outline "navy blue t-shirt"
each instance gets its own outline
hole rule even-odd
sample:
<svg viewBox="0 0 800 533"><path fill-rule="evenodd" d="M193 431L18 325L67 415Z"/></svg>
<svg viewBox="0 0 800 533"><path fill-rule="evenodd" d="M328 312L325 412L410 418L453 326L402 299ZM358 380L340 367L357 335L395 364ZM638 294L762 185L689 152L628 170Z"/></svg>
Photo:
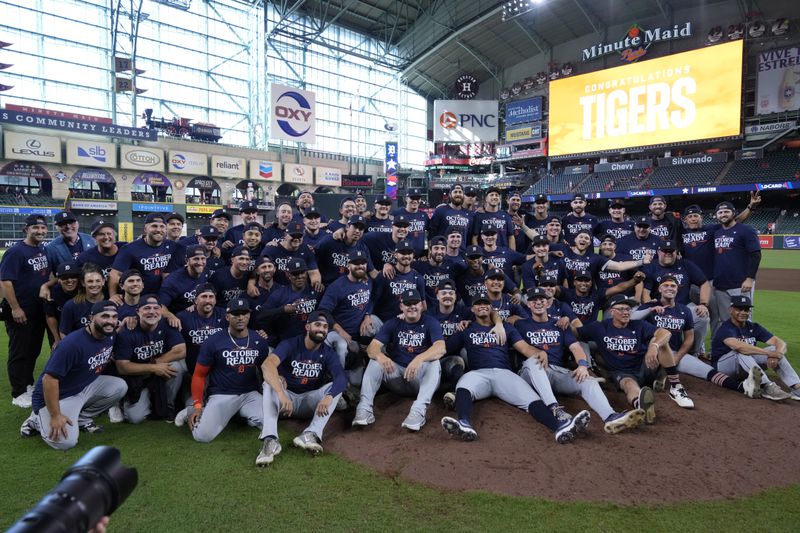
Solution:
<svg viewBox="0 0 800 533"><path fill-rule="evenodd" d="M633 260L642 260L650 251L654 256L662 241L659 237L651 234L645 239L639 239L635 234L631 234L617 241L616 253L630 256Z"/></svg>
<svg viewBox="0 0 800 533"><path fill-rule="evenodd" d="M392 227L392 220L389 216L385 219L379 219L373 216L367 220L367 226L366 233L391 233Z"/></svg>
<svg viewBox="0 0 800 533"><path fill-rule="evenodd" d="M538 286L537 277L553 276L557 278L557 284L561 285L563 281L567 276L567 271L564 261L552 257L542 264L541 269L536 268L537 264L534 259L529 260L522 264L521 269L521 276L524 289L534 288Z"/></svg>
<svg viewBox="0 0 800 533"><path fill-rule="evenodd" d="M681 304L688 305L690 301L690 289L692 285L700 286L708 280L706 278L698 267L689 261L681 259L676 261L672 266L661 266L658 261L654 261L649 264L643 266L641 270L647 277L644 282L644 286L650 291L651 298L656 299L660 299L660 294L657 290L663 276L669 274L676 278L679 287L676 297L676 301Z"/></svg>
<svg viewBox="0 0 800 533"><path fill-rule="evenodd" d="M266 340L252 330L248 330L248 338L231 338L227 328L222 331L210 337L203 345L198 356L197 363L211 368L208 378L207 389L208 395L238 395L261 390L262 381L259 376L258 369L269 353L269 348Z"/></svg>
<svg viewBox="0 0 800 533"><path fill-rule="evenodd" d="M113 263L113 269L121 273L131 269L136 269L141 272L144 286L143 294L158 293L162 282L162 274L166 272L176 246L174 242L167 240L163 241L159 246L154 247L147 244L141 237L120 249Z"/></svg>
<svg viewBox="0 0 800 533"><path fill-rule="evenodd" d="M719 326L712 339L711 350L712 348L712 361L716 363L721 357L732 350L724 343L725 339L732 338L746 343L752 346L756 346L758 341L764 343L774 336L771 332L757 323L747 321L741 328L736 326L728 319Z"/></svg>
<svg viewBox="0 0 800 533"><path fill-rule="evenodd" d="M747 278L748 257L753 253L761 250L760 244L757 233L751 226L737 223L731 228L726 229L721 227L714 233L714 246L716 250L714 262L714 288L718 290L727 290L741 287L742 282Z"/></svg>
<svg viewBox="0 0 800 533"><path fill-rule="evenodd" d="M282 284L288 284L288 279L285 274L290 260L300 258L304 260L308 270L317 270L318 266L314 251L306 245L301 244L297 251L288 250L280 244L276 246L266 246L260 256L266 256L271 258L276 266L276 271L274 277L275 281Z"/></svg>
<svg viewBox="0 0 800 533"><path fill-rule="evenodd" d="M563 316L566 316L571 322L577 318L577 317L568 304L554 298L551 304L547 311L549 317L557 321Z"/></svg>
<svg viewBox="0 0 800 533"><path fill-rule="evenodd" d="M497 246L495 250L491 251L484 249L484 257L483 261L484 267L488 270L496 268L501 270L508 276L514 278L514 271L513 267L521 265L526 261L526 256L511 249L504 246Z"/></svg>
<svg viewBox="0 0 800 533"><path fill-rule="evenodd" d="M625 281L632 279L635 270L629 270L621 272L601 269L596 272L596 281L598 286L609 288L616 286ZM615 253L613 261L620 262L632 261L633 259L629 256L619 254ZM634 288L627 290L626 294L633 294L635 290Z"/></svg>
<svg viewBox="0 0 800 533"><path fill-rule="evenodd" d="M384 233L376 232L374 233L369 233L364 236L363 241L369 251L369 256L376 269L382 271L384 264L395 264L394 256L396 244L392 237L391 233Z"/></svg>
<svg viewBox="0 0 800 533"><path fill-rule="evenodd" d="M509 247L509 237L514 236L514 222L510 215L504 211L499 211L495 212L478 212L474 213L471 236L480 236L481 232L485 225L489 225L497 230L497 239L496 243L498 247ZM477 244L481 244L480 237Z"/></svg>
<svg viewBox="0 0 800 533"><path fill-rule="evenodd" d="M606 264L609 260L604 256L588 251L584 255L580 255L569 248L563 252L565 253L562 259L566 270L568 280L571 286L573 282L573 277L575 273L581 270L588 270L592 275L593 279L598 278L598 273Z"/></svg>
<svg viewBox="0 0 800 533"><path fill-rule="evenodd" d="M402 293L408 290L416 290L421 295L425 294L425 285L424 278L417 272L413 268L409 272L405 273L396 272L394 277L391 279L386 278L382 272L374 280L372 300L373 298L374 303L375 314L384 322L396 316L400 313L400 300Z"/></svg>
<svg viewBox="0 0 800 533"><path fill-rule="evenodd" d="M81 328L86 326L90 321L90 313L93 303L85 300L79 303L72 299L65 303L63 307L59 324L59 331L62 335L66 335Z"/></svg>
<svg viewBox="0 0 800 533"><path fill-rule="evenodd" d="M569 329L563 330L556 326L557 320L551 318L545 322L538 322L531 319L519 320L514 325L527 343L547 353L549 364L565 367L567 363L567 359L570 354L569 347L578 341Z"/></svg>
<svg viewBox="0 0 800 533"><path fill-rule="evenodd" d="M410 241L416 256L421 255L425 248L425 238L429 222L429 218L427 214L421 211L411 213L404 208L400 208L391 212L392 216L403 215L407 218L410 224L408 233L406 240Z"/></svg>
<svg viewBox="0 0 800 533"><path fill-rule="evenodd" d="M434 318L424 313L416 323L409 323L402 319L393 318L384 323L375 338L387 347L387 354L394 362L406 368L415 357L428 349L437 341L444 340L440 324Z"/></svg>
<svg viewBox="0 0 800 533"><path fill-rule="evenodd" d="M319 309L326 310L330 312L336 322L350 335L354 337L359 337L359 329L365 315L372 312L373 302L371 298L373 282L369 277L363 281L350 281L349 276L342 276L329 286L327 288L319 305Z"/></svg>
<svg viewBox="0 0 800 533"><path fill-rule="evenodd" d="M515 304L511 302L511 297L506 294L501 294L501 298L498 300L492 300L491 303L493 308L500 316L501 320L506 321L508 317L514 315L523 318L530 318L530 313L528 309L519 304Z"/></svg>
<svg viewBox="0 0 800 533"><path fill-rule="evenodd" d="M708 279L713 279L715 254L714 243L714 235L717 230L721 228L720 224L703 225L701 229L691 230L684 228L682 235L683 245L683 249L682 253L684 258L696 264Z"/></svg>
<svg viewBox="0 0 800 533"><path fill-rule="evenodd" d="M429 235L431 238L435 236L445 236L449 228L458 228L462 236L462 249L466 247L471 234L474 213L461 208L457 209L452 208L448 203L437 207L434 212L430 220L429 227Z"/></svg>
<svg viewBox="0 0 800 533"><path fill-rule="evenodd" d="M348 246L342 241L335 240L330 236L328 236L320 241L315 250L322 281L325 285L329 285L335 281L339 277L347 275L349 262L349 254L354 251L359 250L364 252L367 256L367 271L368 273L375 269L373 261L370 258L370 253L362 238L352 246Z"/></svg>
<svg viewBox="0 0 800 533"><path fill-rule="evenodd" d="M208 282L214 286L217 294L216 305L224 308L229 300L240 297L246 293L248 279L248 275L244 274L238 279L231 274L230 268L226 268L215 271L208 279Z"/></svg>
<svg viewBox="0 0 800 533"><path fill-rule="evenodd" d="M599 220L591 214L585 213L580 218L571 213L562 217L562 231L564 236L564 240L570 245L574 245L574 239L577 234L581 232L587 232L591 235L596 235L599 224Z"/></svg>
<svg viewBox="0 0 800 533"><path fill-rule="evenodd" d="M152 331L147 332L142 329L140 324L133 329L123 327L118 334L114 347L114 360L124 360L136 363L149 363L154 359L168 352L177 346L186 343L178 330L170 326L165 318L163 318Z"/></svg>
<svg viewBox="0 0 800 533"><path fill-rule="evenodd" d="M659 314L652 312L645 319L658 328L662 328L670 331L671 335L669 342L670 348L674 351L678 351L684 340L684 332L694 329L694 323L692 313L686 306L677 303L672 307L665 307L663 313ZM661 302L649 302L640 306L637 310L644 310L658 306Z"/></svg>
<svg viewBox="0 0 800 533"><path fill-rule="evenodd" d="M609 219L600 222L597 227L596 235L601 236L607 234L613 235L618 240L623 237L632 234L634 231L634 224L630 219L626 219L621 222L615 222Z"/></svg>
<svg viewBox="0 0 800 533"><path fill-rule="evenodd" d="M54 317L59 321L65 304L76 294L77 290L67 294L63 289L60 283L56 283L50 290L51 300L43 300L45 316L50 317Z"/></svg>
<svg viewBox="0 0 800 533"><path fill-rule="evenodd" d="M462 348L466 348L468 366L470 370L477 370L487 368L493 368L513 370L509 352L509 347L524 339L512 325L503 323L508 344L498 344L497 336L491 331L494 326L483 326L473 321L464 331L457 332L447 340L447 353L459 353Z"/></svg>
<svg viewBox="0 0 800 533"><path fill-rule="evenodd" d="M657 328L648 322L640 320L631 320L625 328L614 327L611 318L586 324L578 330L579 335L587 342L592 341L596 343L606 365L610 370L615 371L636 373L640 369L650 341L655 333Z"/></svg>
<svg viewBox="0 0 800 533"><path fill-rule="evenodd" d="M472 274L468 269L462 274L455 279L457 286L459 295L464 305L471 306L472 298L477 294L481 292L485 292L485 286L484 282L485 272L480 274ZM504 292L511 292L515 287L513 280L507 276L504 282Z"/></svg>
<svg viewBox="0 0 800 533"><path fill-rule="evenodd" d="M267 289L257 284L256 287L259 293L258 297L244 296L248 301L254 317L258 311L260 311L273 291L277 290L284 285L273 283L271 288Z"/></svg>
<svg viewBox="0 0 800 533"><path fill-rule="evenodd" d="M318 308L322 295L314 290L308 283L302 291L295 291L289 286L277 286L268 297L265 305L267 309L272 309L289 304L296 304L297 308L294 314L283 314L275 321L270 329L270 335L280 341L305 334L305 325L309 314Z"/></svg>
<svg viewBox="0 0 800 533"><path fill-rule="evenodd" d="M454 279L462 270L458 264L445 260L441 265L437 266L428 261L416 261L412 263L412 268L422 276L425 284L425 299L429 309L438 304L436 297L436 293L439 283L445 279Z"/></svg>
<svg viewBox="0 0 800 533"><path fill-rule="evenodd" d="M319 230L316 234L312 234L307 231L304 234L301 245L302 246L304 245L309 247L315 251L320 241L329 234L323 230Z"/></svg>
<svg viewBox="0 0 800 533"><path fill-rule="evenodd" d="M575 315L584 325L598 320L598 314L602 309L605 302L605 297L606 289L593 287L587 296L581 296L572 288L562 288L560 298L569 305L572 311Z"/></svg>
<svg viewBox="0 0 800 533"><path fill-rule="evenodd" d="M104 255L100 253L98 247L94 246L79 254L75 261L78 267L79 268L88 263L92 263L98 266L102 271L104 279L108 279L108 275L121 248L125 246L127 243L121 242L117 242L118 250L114 255Z"/></svg>
<svg viewBox="0 0 800 533"><path fill-rule="evenodd" d="M196 312L182 311L176 315L180 321L182 326L181 331L187 349L186 354L186 363L190 373L193 373L196 362L201 348L208 338L217 333L223 331L227 326L225 310L215 306L212 311L210 317L203 317Z"/></svg>
<svg viewBox="0 0 800 533"><path fill-rule="evenodd" d="M50 270L43 245L31 246L22 241L18 241L5 253L0 262L0 279L13 282L16 297L19 304L23 309L41 308L39 293L41 286L49 280Z"/></svg>
<svg viewBox="0 0 800 533"><path fill-rule="evenodd" d="M164 281L158 296L159 303L167 307L172 313L176 313L185 309L193 305L197 286L207 281L209 276L208 270L204 271L198 278L194 278L189 275L186 266L184 268L169 275Z"/></svg>
<svg viewBox="0 0 800 533"><path fill-rule="evenodd" d="M441 312L437 301L437 304L428 308L426 314L438 321L441 326L442 335L445 340L457 332L457 328L458 324L465 320L474 320L472 312L461 304L456 304L451 312L446 314Z"/></svg>
<svg viewBox="0 0 800 533"><path fill-rule="evenodd" d="M650 228L651 234L657 237L661 240L668 240L671 236L672 225L666 216L660 220L650 217Z"/></svg>
<svg viewBox="0 0 800 533"><path fill-rule="evenodd" d="M334 350L323 342L315 350L308 350L305 345L305 333L282 341L273 352L281 361L278 367L279 374L286 382L287 389L295 393L302 393L319 389L326 383L329 373L334 379L328 394L334 397L343 392L347 384L347 378L343 370L338 356Z"/></svg>
<svg viewBox="0 0 800 533"><path fill-rule="evenodd" d="M48 374L59 381L59 400L76 395L95 380L101 374L113 355L114 337L110 336L100 340L94 337L84 328L68 335L58 344L45 365L44 371L39 377L35 385L32 400L33 413L38 413L45 405L43 391L42 378L44 374Z"/></svg>

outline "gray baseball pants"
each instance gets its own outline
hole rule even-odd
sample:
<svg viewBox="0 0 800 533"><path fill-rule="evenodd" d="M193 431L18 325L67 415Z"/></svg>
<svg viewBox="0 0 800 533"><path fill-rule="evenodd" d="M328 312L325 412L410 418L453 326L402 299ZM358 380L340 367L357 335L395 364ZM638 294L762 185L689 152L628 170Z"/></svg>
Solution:
<svg viewBox="0 0 800 533"><path fill-rule="evenodd" d="M394 372L387 374L376 360L370 360L365 371L362 382L360 399L357 409L372 412L374 399L382 383L386 384L387 388L398 395L407 396L417 396L410 410L424 416L435 392L439 386L441 375L441 368L440 361L430 361L422 364L419 371L413 380L407 382L403 376L406 368L396 363Z"/></svg>
<svg viewBox="0 0 800 533"><path fill-rule="evenodd" d="M765 367L769 358L765 355L744 355L738 352L732 350L721 356L716 363L716 369L721 372L733 376L737 375L739 368L747 372L752 366L757 365ZM779 364L775 371L787 387L792 387L800 382L800 378L795 370L791 365L786 357L779 358ZM764 372L762 379L762 385L772 382ZM774 351L774 347L770 346L765 349Z"/></svg>
<svg viewBox="0 0 800 533"><path fill-rule="evenodd" d="M150 390L146 388L142 390L138 402L132 403L125 401L123 404L123 413L124 417L129 423L136 424L143 422L151 412ZM189 371L184 360L170 362L168 365L176 371L176 375L166 382L169 406L173 407L185 375Z"/></svg>
<svg viewBox="0 0 800 533"><path fill-rule="evenodd" d="M311 423L304 431L312 432L322 439L324 429L335 409L341 394L336 395L331 402L327 415L319 415L316 411L317 405L328 392L333 384L328 383L321 388L303 393L296 393L285 389L284 391L293 403L293 410L290 418L311 419ZM268 383L263 383L263 404L264 422L260 440L268 436L278 436L277 424L280 413L280 401L277 394Z"/></svg>
<svg viewBox="0 0 800 533"><path fill-rule="evenodd" d="M470 371L463 375L456 386L456 390L464 389L469 391L474 401L488 398L494 396L509 404L527 412L531 403L541 399L525 380L511 370L496 368L485 368Z"/></svg>
<svg viewBox="0 0 800 533"><path fill-rule="evenodd" d="M233 416L237 414L246 419L249 426L261 428L263 424L263 410L261 393L257 391L253 391L243 394L217 394L209 396L208 400L197 423L192 431L192 435L196 441L206 443L210 442L220 434ZM193 413L194 408L190 407L188 411L189 416Z"/></svg>
<svg viewBox="0 0 800 533"><path fill-rule="evenodd" d="M538 391L539 390L530 380L530 376L534 373L538 374L544 373L553 391L560 394L580 395L593 410L604 420L615 412L595 379L590 377L580 383L573 378L569 369L549 364L546 371L541 369L539 363L531 358L525 361L519 374ZM539 371L531 371L531 367L537 367ZM544 404L549 405L547 401L543 399Z"/></svg>

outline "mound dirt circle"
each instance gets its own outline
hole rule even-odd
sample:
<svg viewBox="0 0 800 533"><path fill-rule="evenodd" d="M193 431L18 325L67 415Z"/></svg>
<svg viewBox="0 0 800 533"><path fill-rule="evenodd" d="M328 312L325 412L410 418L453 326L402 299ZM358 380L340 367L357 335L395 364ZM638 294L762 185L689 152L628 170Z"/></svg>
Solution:
<svg viewBox="0 0 800 533"><path fill-rule="evenodd" d="M630 505L729 499L750 495L772 487L800 483L800 461L788 460L795 454L800 437L800 402L789 400L779 403L761 399L755 400L690 377L682 379L696 406L692 411L679 408L664 392L656 395L657 424L614 435L606 435L595 413L587 435L568 445L557 445L552 434L527 414L495 399L476 402L472 416L479 438L470 443L453 440L440 426L441 417L454 414L445 410L438 396L429 408L427 425L416 435L400 428L412 401L386 393L379 396L375 403L376 424L363 429L350 429L353 412L336 413L325 430L325 452L334 453L390 476L449 490L480 490L515 496L538 497L561 501L596 501ZM566 399L565 405L572 414L587 406L579 399ZM611 405L621 409L626 402L620 393L610 392ZM302 429L301 422L294 422L293 429Z"/></svg>
<svg viewBox="0 0 800 533"><path fill-rule="evenodd" d="M800 292L800 271L793 269L760 269L757 276L756 287L756 292L758 289L767 290L790 291Z"/></svg>

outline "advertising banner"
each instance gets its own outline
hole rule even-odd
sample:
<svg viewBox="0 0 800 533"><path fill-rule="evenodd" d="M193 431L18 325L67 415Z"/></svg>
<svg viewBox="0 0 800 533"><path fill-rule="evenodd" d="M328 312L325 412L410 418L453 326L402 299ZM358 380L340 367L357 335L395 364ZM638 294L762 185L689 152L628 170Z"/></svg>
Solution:
<svg viewBox="0 0 800 533"><path fill-rule="evenodd" d="M372 187L372 175L355 175L347 174L342 176L342 187L363 187L368 188Z"/></svg>
<svg viewBox="0 0 800 533"><path fill-rule="evenodd" d="M398 180L398 142L385 142L385 157L386 195L390 197L392 200L396 200L397 196Z"/></svg>
<svg viewBox="0 0 800 533"><path fill-rule="evenodd" d="M653 162L649 159L643 160L635 160L616 162L594 164L594 172L601 172L625 170L643 169L648 168L653 166Z"/></svg>
<svg viewBox="0 0 800 533"><path fill-rule="evenodd" d="M740 135L742 67L742 40L727 43L550 82L549 113L549 155L558 156L734 136Z"/></svg>
<svg viewBox="0 0 800 533"><path fill-rule="evenodd" d="M760 124L748 126L744 128L745 135L749 138L754 137L763 137L765 138L797 126L797 121L783 121L785 122L780 122L765 124Z"/></svg>
<svg viewBox="0 0 800 533"><path fill-rule="evenodd" d="M759 235L759 242L762 249L772 249L774 246L773 235Z"/></svg>
<svg viewBox="0 0 800 533"><path fill-rule="evenodd" d="M171 187L170 181L162 174L154 172L145 172L135 177L133 181L133 185L137 185L155 187Z"/></svg>
<svg viewBox="0 0 800 533"><path fill-rule="evenodd" d="M29 134L5 131L4 134L4 151L6 159L60 163L62 162L61 143L60 138L56 137Z"/></svg>
<svg viewBox="0 0 800 533"><path fill-rule="evenodd" d="M286 183L302 184L306 184L310 185L313 184L313 167L307 165L291 164L284 164L285 175L284 178Z"/></svg>
<svg viewBox="0 0 800 533"><path fill-rule="evenodd" d="M785 235L783 238L783 249L800 249L800 236L794 235Z"/></svg>
<svg viewBox="0 0 800 533"><path fill-rule="evenodd" d="M677 166L707 163L713 163L728 162L728 156L727 152L718 152L720 153L701 154L686 156L680 156L657 158L658 166Z"/></svg>
<svg viewBox="0 0 800 533"><path fill-rule="evenodd" d="M117 211L118 207L117 202L92 201L84 200L71 200L70 205L72 209L107 211Z"/></svg>
<svg viewBox="0 0 800 533"><path fill-rule="evenodd" d="M317 185L333 187L342 187L342 174L341 169L329 167L316 167L315 172L315 182Z"/></svg>
<svg viewBox="0 0 800 533"><path fill-rule="evenodd" d="M80 182L115 183L115 180L112 174L105 170L98 168L80 168L73 174L71 179L74 186Z"/></svg>
<svg viewBox="0 0 800 533"><path fill-rule="evenodd" d="M111 168L117 168L117 154L116 145L112 143L102 143L94 141L87 141L72 139L68 139L66 144L67 148L67 155L66 160L68 164L82 166L89 166Z"/></svg>
<svg viewBox="0 0 800 533"><path fill-rule="evenodd" d="M217 177L222 177L244 179L247 177L246 163L245 159L234 157L215 155L211 155L211 175Z"/></svg>
<svg viewBox="0 0 800 533"><path fill-rule="evenodd" d="M537 123L521 127L517 127L512 129L507 129L505 132L505 142L511 144L518 144L523 143L541 138L542 134L541 124Z"/></svg>
<svg viewBox="0 0 800 533"><path fill-rule="evenodd" d="M124 138L128 139L156 141L158 132L154 129L130 127L84 120L46 116L5 109L0 111L0 123L4 123L73 132Z"/></svg>
<svg viewBox="0 0 800 533"><path fill-rule="evenodd" d="M589 173L589 165L578 165L576 166L566 167L563 172L563 174L577 175Z"/></svg>
<svg viewBox="0 0 800 533"><path fill-rule="evenodd" d="M157 203L132 203L132 211L137 212L144 212L148 213L153 212L165 213L169 213L173 212L173 204Z"/></svg>
<svg viewBox="0 0 800 533"><path fill-rule="evenodd" d="M208 158L206 154L189 152L176 150L171 150L169 153L168 166L167 171L171 173L199 175L208 175Z"/></svg>
<svg viewBox="0 0 800 533"><path fill-rule="evenodd" d="M735 160L739 160L762 159L764 156L764 150L761 148L754 148L752 149L738 150L734 152L734 156Z"/></svg>
<svg viewBox="0 0 800 533"><path fill-rule="evenodd" d="M120 167L125 169L144 170L150 170L160 172L164 172L164 149L127 145L120 145Z"/></svg>
<svg viewBox="0 0 800 533"><path fill-rule="evenodd" d="M249 176L251 180L263 181L280 182L282 178L281 165L279 162L275 162L262 160L250 160L250 172Z"/></svg>
<svg viewBox="0 0 800 533"><path fill-rule="evenodd" d="M190 204L186 204L186 210L187 214L199 214L208 215L213 214L216 210L222 207L219 205L206 205Z"/></svg>
<svg viewBox="0 0 800 533"><path fill-rule="evenodd" d="M270 87L270 132L269 137L272 139L293 141L311 144L315 144L315 128L316 112L315 93L272 83Z"/></svg>
<svg viewBox="0 0 800 533"><path fill-rule="evenodd" d="M436 100L434 104L434 141L438 141L458 143L493 142L498 141L498 100Z"/></svg>
<svg viewBox="0 0 800 533"><path fill-rule="evenodd" d="M756 114L763 114L778 113L800 109L800 57L800 45L787 48L772 50L759 53L757 59L757 97Z"/></svg>
<svg viewBox="0 0 800 533"><path fill-rule="evenodd" d="M52 179L49 173L42 167L35 163L30 162L12 161L0 168L0 175L14 177L19 177L38 180L47 179Z"/></svg>
<svg viewBox="0 0 800 533"><path fill-rule="evenodd" d="M533 122L538 122L542 120L542 97L538 96L532 98L509 102L505 106L505 122L506 126Z"/></svg>

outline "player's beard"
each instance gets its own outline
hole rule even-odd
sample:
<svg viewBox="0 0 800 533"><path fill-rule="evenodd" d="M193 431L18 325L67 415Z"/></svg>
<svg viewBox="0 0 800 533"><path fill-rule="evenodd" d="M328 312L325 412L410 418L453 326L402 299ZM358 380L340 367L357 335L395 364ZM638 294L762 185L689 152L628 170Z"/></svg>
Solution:
<svg viewBox="0 0 800 533"><path fill-rule="evenodd" d="M318 331L313 331L315 332L309 332L309 337L311 341L317 344L321 344L325 339L326 338L326 334L322 332Z"/></svg>

